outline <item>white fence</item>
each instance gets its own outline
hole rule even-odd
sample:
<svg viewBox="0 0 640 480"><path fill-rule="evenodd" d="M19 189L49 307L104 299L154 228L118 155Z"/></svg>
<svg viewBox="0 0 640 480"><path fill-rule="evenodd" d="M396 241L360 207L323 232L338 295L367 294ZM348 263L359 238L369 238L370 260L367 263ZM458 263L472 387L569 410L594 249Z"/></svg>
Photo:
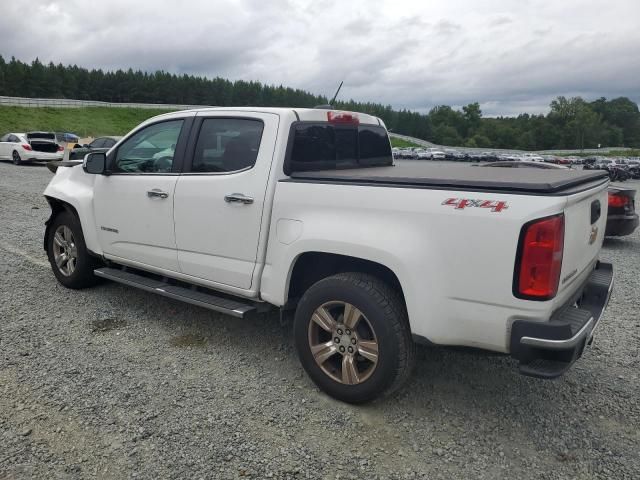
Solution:
<svg viewBox="0 0 640 480"><path fill-rule="evenodd" d="M47 107L64 108L98 107L117 108L137 108L152 109L181 110L197 108L202 108L204 105L186 105L164 104L130 103L122 103L82 100L66 99L31 98L0 96L0 106L11 106L24 107L43 108Z"/></svg>

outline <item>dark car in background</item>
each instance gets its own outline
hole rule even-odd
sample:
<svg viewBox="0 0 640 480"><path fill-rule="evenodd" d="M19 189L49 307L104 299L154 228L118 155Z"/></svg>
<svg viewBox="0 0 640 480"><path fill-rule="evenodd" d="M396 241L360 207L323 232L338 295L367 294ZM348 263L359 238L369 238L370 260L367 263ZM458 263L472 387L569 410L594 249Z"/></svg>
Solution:
<svg viewBox="0 0 640 480"><path fill-rule="evenodd" d="M112 136L97 137L90 143L82 146L78 145L69 151L69 155L68 160L82 160L85 155L91 152L105 152L112 148L122 137Z"/></svg>
<svg viewBox="0 0 640 480"><path fill-rule="evenodd" d="M55 132L55 136L57 141L60 143L78 143L79 139L78 135L68 132Z"/></svg>
<svg viewBox="0 0 640 480"><path fill-rule="evenodd" d="M635 210L635 197L636 191L632 189L610 186L608 193L608 216L606 228L606 236L623 236L631 234L638 226L640 222L639 217Z"/></svg>

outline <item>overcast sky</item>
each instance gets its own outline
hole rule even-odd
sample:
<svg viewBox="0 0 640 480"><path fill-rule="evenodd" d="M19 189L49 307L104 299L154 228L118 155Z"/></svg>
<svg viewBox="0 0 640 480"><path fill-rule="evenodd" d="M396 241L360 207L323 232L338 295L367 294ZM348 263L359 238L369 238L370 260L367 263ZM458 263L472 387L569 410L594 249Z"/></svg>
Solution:
<svg viewBox="0 0 640 480"><path fill-rule="evenodd" d="M252 80L289 86L331 96L342 78L346 81L340 98L386 103L396 107L425 111L438 104L457 106L479 100L485 115L547 112L549 101L558 94L588 98L626 96L640 102L640 0L359 0L339 1L317 0L89 0L31 0L27 2L3 1L0 19L0 54L30 62L33 58L105 69L128 68Z"/></svg>

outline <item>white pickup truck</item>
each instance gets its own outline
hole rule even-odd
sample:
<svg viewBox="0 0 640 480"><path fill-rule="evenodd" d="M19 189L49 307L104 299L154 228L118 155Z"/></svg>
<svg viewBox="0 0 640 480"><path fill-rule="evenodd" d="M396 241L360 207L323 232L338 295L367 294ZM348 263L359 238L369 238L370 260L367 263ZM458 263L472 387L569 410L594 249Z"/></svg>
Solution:
<svg viewBox="0 0 640 480"><path fill-rule="evenodd" d="M597 260L605 232L608 180L602 171L493 169L414 162L394 166L386 127L380 119L365 114L317 109L253 108L206 108L160 115L144 122L105 153L88 153L82 165L59 168L44 193L52 209L43 240L55 277L67 288L85 288L104 278L237 317L276 308L294 312L293 336L302 365L316 384L331 396L358 404L395 389L409 376L414 360L414 343L473 347L508 354L518 360L521 373L548 379L561 375L580 357L605 309L613 283L613 267Z"/></svg>

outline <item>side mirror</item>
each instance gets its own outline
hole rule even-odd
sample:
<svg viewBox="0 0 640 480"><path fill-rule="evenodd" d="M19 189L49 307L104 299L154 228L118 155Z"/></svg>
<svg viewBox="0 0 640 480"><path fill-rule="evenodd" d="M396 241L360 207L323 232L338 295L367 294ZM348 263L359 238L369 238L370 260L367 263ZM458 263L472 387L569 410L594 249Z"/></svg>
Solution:
<svg viewBox="0 0 640 480"><path fill-rule="evenodd" d="M86 173L93 174L104 174L106 170L106 154L103 152L93 152L86 155L84 159L83 168Z"/></svg>

